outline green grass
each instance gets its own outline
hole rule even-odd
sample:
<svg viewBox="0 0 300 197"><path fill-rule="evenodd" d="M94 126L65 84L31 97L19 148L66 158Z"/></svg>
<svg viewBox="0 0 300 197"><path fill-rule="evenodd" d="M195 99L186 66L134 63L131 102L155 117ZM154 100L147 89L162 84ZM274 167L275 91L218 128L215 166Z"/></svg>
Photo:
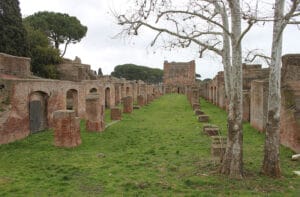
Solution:
<svg viewBox="0 0 300 197"><path fill-rule="evenodd" d="M82 122L82 146L72 149L57 148L53 146L53 135L51 131L39 133L17 142L0 146L0 196L300 196L300 179L292 174L292 170L299 170L299 163L290 161L292 152L285 148L281 148L281 160L283 177L276 180L262 176L259 173L263 152L263 136L246 123L244 127L244 143L245 179L241 181L229 179L217 173L218 165L210 158L210 138L202 134L202 124L198 123L184 95L167 95L140 109L129 115L123 114L123 120L111 126L102 133L88 133L84 131L84 122ZM220 126L226 135L226 116L225 112L202 100L201 104L202 108L211 118L211 122Z"/></svg>
<svg viewBox="0 0 300 197"><path fill-rule="evenodd" d="M110 114L110 109L106 108L105 111L104 116L104 120L105 124L107 124L111 122L112 122L110 115L111 113Z"/></svg>

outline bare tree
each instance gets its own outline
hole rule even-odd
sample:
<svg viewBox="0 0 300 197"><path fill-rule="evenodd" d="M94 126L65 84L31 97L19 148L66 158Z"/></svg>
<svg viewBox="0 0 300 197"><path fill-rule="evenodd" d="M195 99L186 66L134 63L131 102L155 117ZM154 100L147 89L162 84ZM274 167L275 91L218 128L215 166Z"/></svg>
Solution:
<svg viewBox="0 0 300 197"><path fill-rule="evenodd" d="M280 90L281 74L281 66L282 44L282 34L285 28L289 24L300 24L300 22L296 21L295 18L300 15L298 7L300 3L300 0L292 0L290 6L289 11L284 15L285 0L275 0L274 12L273 35L271 57L270 65L269 86L268 106L268 110L266 132L264 152L264 158L262 168L262 172L266 175L273 177L281 177L280 162L279 154L280 142L280 114L281 94Z"/></svg>
<svg viewBox="0 0 300 197"><path fill-rule="evenodd" d="M243 141L242 126L242 54L241 42L243 38L256 21L251 15L247 14L247 26L243 32L241 25L243 12L242 14L239 0L190 0L187 2L180 1L180 6L175 7L171 0L137 0L135 5L137 9L130 13L122 14L116 14L119 24L124 27L122 34L137 35L142 28L148 28L153 30L157 33L153 40L152 45L158 42L158 39L168 37L166 47L174 48L175 47L181 47L185 48L193 45L199 48L200 58L206 51L211 51L222 57L225 75L225 88L226 96L229 100L228 131L228 135L226 151L220 172L234 178L243 178L243 164L242 145Z"/></svg>
<svg viewBox="0 0 300 197"><path fill-rule="evenodd" d="M273 5L274 13L270 16L264 15L257 18L258 21L269 22L273 22L273 30L272 41L271 54L272 55L268 56L256 49L249 51L244 61L252 62L256 59L263 59L268 65L270 69L269 80L269 87L267 121L265 142L264 153L264 157L262 167L262 173L268 176L273 177L280 177L281 175L279 153L280 155L280 122L281 92L281 67L282 45L282 35L285 29L288 24L299 25L300 23L299 17L300 15L300 10L299 8L300 0L292 0L287 2L284 0L275 0L275 4ZM285 6L289 7L285 13Z"/></svg>

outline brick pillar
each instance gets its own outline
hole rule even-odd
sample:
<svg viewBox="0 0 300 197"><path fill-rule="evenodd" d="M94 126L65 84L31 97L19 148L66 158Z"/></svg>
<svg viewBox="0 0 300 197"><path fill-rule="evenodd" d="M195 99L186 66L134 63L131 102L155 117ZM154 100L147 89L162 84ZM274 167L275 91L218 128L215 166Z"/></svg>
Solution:
<svg viewBox="0 0 300 197"><path fill-rule="evenodd" d="M122 116L121 109L117 108L111 108L111 120L121 120Z"/></svg>
<svg viewBox="0 0 300 197"><path fill-rule="evenodd" d="M79 117L75 117L75 111L73 110L58 110L53 113L53 120L54 126L53 124L54 130L54 145L60 147L75 147L80 145L81 143L80 128L80 119Z"/></svg>
<svg viewBox="0 0 300 197"><path fill-rule="evenodd" d="M147 104L151 103L153 101L152 96L151 94L147 94Z"/></svg>
<svg viewBox="0 0 300 197"><path fill-rule="evenodd" d="M104 107L101 103L99 94L98 94L92 93L94 94L89 94L86 99L86 130L89 131L93 131L100 132L104 130L105 129L105 125L103 120L104 112Z"/></svg>
<svg viewBox="0 0 300 197"><path fill-rule="evenodd" d="M123 100L123 113L132 113L133 109L133 98L130 96L126 96L128 97L124 97Z"/></svg>
<svg viewBox="0 0 300 197"><path fill-rule="evenodd" d="M140 107L141 105L141 107L145 105L145 100L143 95L139 95L137 98L137 102Z"/></svg>

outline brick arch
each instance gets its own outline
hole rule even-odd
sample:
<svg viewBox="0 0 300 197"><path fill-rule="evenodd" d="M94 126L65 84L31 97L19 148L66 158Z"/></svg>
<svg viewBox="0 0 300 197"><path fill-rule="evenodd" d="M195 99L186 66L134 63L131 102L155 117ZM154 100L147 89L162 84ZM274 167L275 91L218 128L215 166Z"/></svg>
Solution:
<svg viewBox="0 0 300 197"><path fill-rule="evenodd" d="M106 88L105 86L105 106L106 108L110 108L111 106L111 101L110 103L111 95L111 90L112 92L111 87L107 86Z"/></svg>
<svg viewBox="0 0 300 197"><path fill-rule="evenodd" d="M78 116L78 90L76 89L68 89L70 90L66 91L66 109L70 110L74 110L75 111L75 115Z"/></svg>
<svg viewBox="0 0 300 197"><path fill-rule="evenodd" d="M98 89L95 87L93 87L89 89L89 93L98 93Z"/></svg>
<svg viewBox="0 0 300 197"><path fill-rule="evenodd" d="M35 133L43 130L47 128L48 126L48 106L49 94L43 91L34 91L30 93L29 98L28 109L29 107L29 125L30 131L31 133Z"/></svg>

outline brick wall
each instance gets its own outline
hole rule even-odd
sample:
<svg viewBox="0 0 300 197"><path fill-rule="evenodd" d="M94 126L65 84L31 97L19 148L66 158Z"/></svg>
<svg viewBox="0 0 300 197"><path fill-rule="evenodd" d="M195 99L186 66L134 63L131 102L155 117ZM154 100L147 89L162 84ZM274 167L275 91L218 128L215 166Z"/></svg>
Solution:
<svg viewBox="0 0 300 197"><path fill-rule="evenodd" d="M17 77L24 78L31 76L30 67L31 58L20 57L9 55L8 54L0 53L0 73L17 76Z"/></svg>

